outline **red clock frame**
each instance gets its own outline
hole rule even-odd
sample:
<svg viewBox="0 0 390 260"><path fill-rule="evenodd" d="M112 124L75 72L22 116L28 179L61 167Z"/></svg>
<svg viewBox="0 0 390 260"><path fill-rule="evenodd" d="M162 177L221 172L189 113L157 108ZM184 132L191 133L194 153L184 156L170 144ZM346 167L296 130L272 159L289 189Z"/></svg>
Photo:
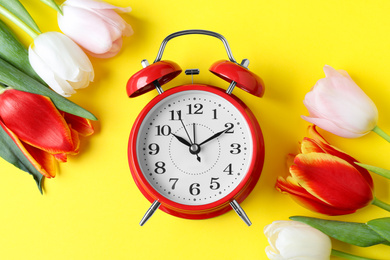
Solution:
<svg viewBox="0 0 390 260"><path fill-rule="evenodd" d="M232 209L229 203L234 200L240 203L251 193L258 181L261 174L264 162L264 142L262 132L258 123L255 117L249 108L238 98L232 94L227 94L224 89L208 85L192 84L190 85L184 85L172 88L157 96L147 104L138 116L132 128L129 139L128 148L128 161L133 178L137 186L142 193L150 202L159 201L162 205L158 208L169 214L179 217L189 219L204 219L218 216L224 214ZM241 182L233 191L223 198L217 201L208 204L200 205L187 205L178 203L170 200L163 196L150 185L141 170L137 158L137 138L141 124L150 110L159 102L171 95L180 92L189 90L199 90L216 94L232 103L244 117L249 127L252 136L253 148L253 155L249 169L244 178Z"/></svg>

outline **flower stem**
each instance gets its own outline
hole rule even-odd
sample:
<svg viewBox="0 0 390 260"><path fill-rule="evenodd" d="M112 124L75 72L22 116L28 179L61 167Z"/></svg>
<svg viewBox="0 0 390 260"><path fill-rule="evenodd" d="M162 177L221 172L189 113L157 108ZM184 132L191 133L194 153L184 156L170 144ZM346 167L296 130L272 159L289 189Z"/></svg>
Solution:
<svg viewBox="0 0 390 260"><path fill-rule="evenodd" d="M385 169L374 166L369 165L355 162L355 164L359 165L359 166L368 170L372 172L382 176L383 177L390 179L390 170Z"/></svg>
<svg viewBox="0 0 390 260"><path fill-rule="evenodd" d="M44 3L58 12L62 15L63 15L63 13L61 9L55 1L56 0L42 0L40 1Z"/></svg>
<svg viewBox="0 0 390 260"><path fill-rule="evenodd" d="M36 38L39 34L30 27L16 16L1 5L0 6L0 14L6 17L7 18L21 29L31 36L29 37Z"/></svg>
<svg viewBox="0 0 390 260"><path fill-rule="evenodd" d="M387 141L390 142L390 136L387 134L381 129L377 126L375 126L375 127L372 131L379 135L380 136Z"/></svg>
<svg viewBox="0 0 390 260"><path fill-rule="evenodd" d="M390 205L380 200L375 197L374 198L374 199L371 204L372 204L381 208L390 212Z"/></svg>
<svg viewBox="0 0 390 260"><path fill-rule="evenodd" d="M356 260L373 260L375 259L369 258L367 258L354 255L340 251L332 249L331 254L333 256L335 256L347 259Z"/></svg>

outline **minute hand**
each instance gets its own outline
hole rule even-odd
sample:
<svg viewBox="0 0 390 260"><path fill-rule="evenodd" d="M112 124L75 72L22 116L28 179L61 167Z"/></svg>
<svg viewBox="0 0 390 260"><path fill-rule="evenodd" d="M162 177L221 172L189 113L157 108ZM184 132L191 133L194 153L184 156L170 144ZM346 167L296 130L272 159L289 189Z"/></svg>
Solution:
<svg viewBox="0 0 390 260"><path fill-rule="evenodd" d="M200 146L218 137L229 130L231 129L229 128L228 128L224 130L216 133L198 145Z"/></svg>

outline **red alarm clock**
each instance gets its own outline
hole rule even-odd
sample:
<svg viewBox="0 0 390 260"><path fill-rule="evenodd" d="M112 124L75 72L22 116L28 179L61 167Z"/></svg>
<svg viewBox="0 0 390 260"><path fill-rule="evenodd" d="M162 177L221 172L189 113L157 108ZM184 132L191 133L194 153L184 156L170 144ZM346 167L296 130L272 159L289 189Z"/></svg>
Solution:
<svg viewBox="0 0 390 260"><path fill-rule="evenodd" d="M239 204L248 196L255 186L260 176L264 161L264 143L262 133L256 118L245 104L231 93L236 86L260 98L264 92L263 80L247 68L249 61L245 58L240 65L235 60L226 39L220 34L204 30L187 30L174 33L166 37L161 44L157 57L151 66L145 59L141 62L144 68L132 76L127 83L127 94L131 99L156 88L159 94L140 112L131 130L128 146L128 161L133 178L140 191L152 204L140 223L141 227L158 208L165 212L178 217L190 219L205 219L221 215L233 208L249 227L251 222ZM216 37L222 41L230 60L216 61L209 69L212 73L230 83L227 90L215 86L200 84L186 84L163 91L161 86L179 75L182 70L175 62L161 59L167 42L173 38L191 34L198 34ZM187 70L185 74L199 74L199 69Z"/></svg>

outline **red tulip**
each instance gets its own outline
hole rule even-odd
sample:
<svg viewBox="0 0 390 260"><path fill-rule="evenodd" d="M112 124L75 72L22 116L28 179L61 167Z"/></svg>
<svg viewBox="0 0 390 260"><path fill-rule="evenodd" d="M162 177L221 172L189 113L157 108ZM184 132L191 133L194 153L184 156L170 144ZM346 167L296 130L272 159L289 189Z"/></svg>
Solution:
<svg viewBox="0 0 390 260"><path fill-rule="evenodd" d="M88 135L93 134L93 129L89 120L60 111L56 108L49 98L41 95L21 91L9 88L6 88L0 95L0 125L8 134L27 158L41 174L46 177L50 178L55 176L55 159L65 163L68 154L77 154L79 150L79 134Z"/></svg>
<svg viewBox="0 0 390 260"><path fill-rule="evenodd" d="M301 144L301 153L295 156L293 165L289 166L291 175L285 179L282 176L277 179L276 187L279 191L289 193L296 200L304 206L313 211L329 215L340 215L349 214L373 202L374 197L373 192L373 181L368 171L355 164L357 160L343 152L332 146L317 132L315 126L310 126L309 131L313 138L304 138Z"/></svg>

